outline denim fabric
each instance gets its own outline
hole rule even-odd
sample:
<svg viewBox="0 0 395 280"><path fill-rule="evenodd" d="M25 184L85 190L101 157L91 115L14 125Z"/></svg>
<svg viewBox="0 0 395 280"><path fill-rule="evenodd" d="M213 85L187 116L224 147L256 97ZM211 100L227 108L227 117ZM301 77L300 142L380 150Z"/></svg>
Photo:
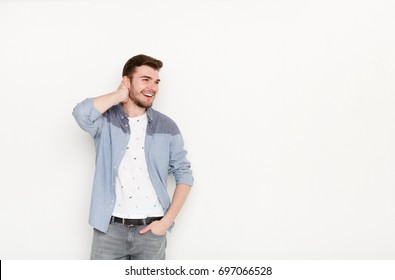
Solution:
<svg viewBox="0 0 395 280"><path fill-rule="evenodd" d="M128 227L121 224L111 223L107 233L102 232L94 229L91 256L91 260L165 260L165 254L166 244L167 242L166 235L162 236L155 235L150 231L144 234L140 234L139 231L147 226L134 226Z"/></svg>
<svg viewBox="0 0 395 280"><path fill-rule="evenodd" d="M115 105L102 114L93 105L93 98L88 98L78 104L73 110L73 114L79 126L94 138L96 153L96 167L93 184L90 210L89 223L95 228L103 232L107 232L110 221L116 201L115 186L115 180L119 166L127 147L132 132L130 129L128 119L121 104ZM170 118L150 107L147 111L148 122L144 148L149 175L165 214L171 203L167 190L167 178L171 173L175 178L176 184L186 184L192 186L193 178L189 162L186 158L187 152L184 148L183 138L176 124Z"/></svg>

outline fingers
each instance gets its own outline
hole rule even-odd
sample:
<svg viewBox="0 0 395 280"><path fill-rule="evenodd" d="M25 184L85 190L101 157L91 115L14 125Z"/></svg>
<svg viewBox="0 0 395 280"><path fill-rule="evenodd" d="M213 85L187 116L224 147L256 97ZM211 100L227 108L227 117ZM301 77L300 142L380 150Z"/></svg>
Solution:
<svg viewBox="0 0 395 280"><path fill-rule="evenodd" d="M138 232L141 234L144 234L150 231L155 234L160 236L166 234L167 228L163 224L158 221L155 221Z"/></svg>
<svg viewBox="0 0 395 280"><path fill-rule="evenodd" d="M128 89L123 81L122 80L117 90L127 90Z"/></svg>
<svg viewBox="0 0 395 280"><path fill-rule="evenodd" d="M147 226L138 232L141 234L144 234L151 230L151 227L153 226L149 225Z"/></svg>
<svg viewBox="0 0 395 280"><path fill-rule="evenodd" d="M117 90L119 93L122 99L122 101L120 101L124 104L128 102L129 98L129 97L130 79L126 76L125 75L122 79L120 84Z"/></svg>

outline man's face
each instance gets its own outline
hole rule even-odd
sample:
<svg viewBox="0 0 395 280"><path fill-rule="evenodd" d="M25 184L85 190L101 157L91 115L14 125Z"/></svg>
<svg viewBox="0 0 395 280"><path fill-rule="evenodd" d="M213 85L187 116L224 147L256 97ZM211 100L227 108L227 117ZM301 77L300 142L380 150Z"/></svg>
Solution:
<svg viewBox="0 0 395 280"><path fill-rule="evenodd" d="M144 65L136 68L136 70L133 75L130 79L131 83L129 94L130 99L138 106L142 108L149 108L151 107L156 96L159 90L159 84L160 80L158 71L148 66Z"/></svg>

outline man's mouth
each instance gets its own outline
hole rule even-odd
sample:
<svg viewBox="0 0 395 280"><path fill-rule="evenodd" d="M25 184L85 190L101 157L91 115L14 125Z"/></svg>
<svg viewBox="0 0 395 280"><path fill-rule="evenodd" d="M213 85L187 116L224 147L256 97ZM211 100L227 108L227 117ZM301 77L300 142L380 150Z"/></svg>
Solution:
<svg viewBox="0 0 395 280"><path fill-rule="evenodd" d="M148 97L152 97L155 95L151 93L142 93L144 96Z"/></svg>

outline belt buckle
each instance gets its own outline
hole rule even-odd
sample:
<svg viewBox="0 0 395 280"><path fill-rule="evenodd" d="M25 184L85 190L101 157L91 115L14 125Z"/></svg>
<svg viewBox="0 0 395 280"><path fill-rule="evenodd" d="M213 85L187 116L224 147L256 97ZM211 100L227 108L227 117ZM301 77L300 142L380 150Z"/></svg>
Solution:
<svg viewBox="0 0 395 280"><path fill-rule="evenodd" d="M123 219L123 225L127 227L131 227L135 226L132 222L131 220L129 224L127 219Z"/></svg>
<svg viewBox="0 0 395 280"><path fill-rule="evenodd" d="M135 222L134 219L130 219L130 224L125 224L125 220L126 221L129 219L124 219L123 222L124 225L130 227L143 225L147 225L148 223L147 224L147 219L135 219ZM141 224L140 222L141 220Z"/></svg>

